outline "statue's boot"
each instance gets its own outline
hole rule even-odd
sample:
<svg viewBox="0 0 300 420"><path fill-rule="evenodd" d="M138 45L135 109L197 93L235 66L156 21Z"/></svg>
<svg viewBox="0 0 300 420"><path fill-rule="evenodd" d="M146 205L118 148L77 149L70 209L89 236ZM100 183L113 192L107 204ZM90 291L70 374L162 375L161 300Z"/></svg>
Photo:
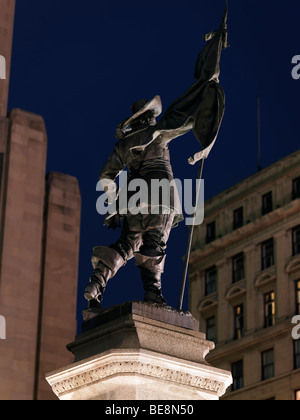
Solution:
<svg viewBox="0 0 300 420"><path fill-rule="evenodd" d="M95 247L92 259L92 262L94 269L93 275L91 276L89 285L86 287L84 297L89 301L95 300L93 301L101 302L103 297L104 292L107 284L110 279L114 277L121 267L124 266L125 262L121 255L113 249L108 247Z"/></svg>
<svg viewBox="0 0 300 420"><path fill-rule="evenodd" d="M161 279L162 274L164 270L166 255L155 257L151 257L145 256L139 253L135 253L135 258L136 264L139 268L141 272L141 275L145 292L144 301L148 303L155 303L161 305L166 306L167 304L162 294Z"/></svg>

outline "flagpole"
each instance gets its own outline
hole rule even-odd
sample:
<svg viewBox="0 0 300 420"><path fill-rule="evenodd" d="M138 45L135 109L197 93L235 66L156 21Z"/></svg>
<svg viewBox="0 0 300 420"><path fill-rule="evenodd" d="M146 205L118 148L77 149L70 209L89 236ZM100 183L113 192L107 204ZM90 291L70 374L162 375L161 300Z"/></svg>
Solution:
<svg viewBox="0 0 300 420"><path fill-rule="evenodd" d="M262 170L262 164L261 143L261 99L260 95L257 95L257 103L258 121L258 172Z"/></svg>
<svg viewBox="0 0 300 420"><path fill-rule="evenodd" d="M190 230L188 239L187 250L185 257L184 267L180 294L178 308L181 311L183 307L183 303L186 286L189 264L192 246L193 237L195 228L195 224L197 213L197 206L198 204L201 186L201 182L198 182L198 186L197 186L194 204L195 212L193 216L192 225L190 226ZM192 157L189 161L190 164L195 164L200 159L198 176L197 180L201 181L202 177L204 164L204 160L207 158L216 139L215 137L214 141L210 143L210 151L209 149L205 155L203 152L196 154L193 159ZM223 21L221 26L220 31L225 34L225 38L223 41L223 49L228 47L227 36L227 30L228 8L228 0L226 0L224 13L223 17ZM218 51L217 57L215 57L218 61L220 58L220 51Z"/></svg>
<svg viewBox="0 0 300 420"><path fill-rule="evenodd" d="M193 221L191 227L190 225L190 230L188 239L187 250L185 257L184 268L183 272L181 288L179 301L178 306L178 310L182 311L187 278L189 265L189 261L191 252L193 238L195 227L195 221L197 213L197 207L199 199L200 192L201 186L201 182L198 182L198 184L194 201L194 208L196 209L194 214L193 217ZM204 162L204 157L200 162L197 180L201 181L203 172Z"/></svg>

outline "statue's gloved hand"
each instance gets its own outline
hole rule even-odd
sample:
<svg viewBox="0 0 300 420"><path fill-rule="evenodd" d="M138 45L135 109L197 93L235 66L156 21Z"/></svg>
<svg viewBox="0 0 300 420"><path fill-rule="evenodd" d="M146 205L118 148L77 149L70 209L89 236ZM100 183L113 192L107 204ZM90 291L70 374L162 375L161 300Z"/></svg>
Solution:
<svg viewBox="0 0 300 420"><path fill-rule="evenodd" d="M104 224L105 227L106 225L109 229L116 230L117 228L121 228L121 223L119 214L115 214L115 215L106 218Z"/></svg>
<svg viewBox="0 0 300 420"><path fill-rule="evenodd" d="M128 119L128 118L124 120L119 123L116 128L115 134L115 138L118 140L120 140L124 138L125 136L125 134L123 130L124 128L124 124Z"/></svg>

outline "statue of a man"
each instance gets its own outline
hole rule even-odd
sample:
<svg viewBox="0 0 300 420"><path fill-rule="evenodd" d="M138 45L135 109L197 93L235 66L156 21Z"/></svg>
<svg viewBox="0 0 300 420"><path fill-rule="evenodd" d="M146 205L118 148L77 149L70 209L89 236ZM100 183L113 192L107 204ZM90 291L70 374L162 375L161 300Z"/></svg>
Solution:
<svg viewBox="0 0 300 420"><path fill-rule="evenodd" d="M161 277L164 270L166 255L165 251L172 227L180 220L174 201L174 190L171 188L170 206L167 212L163 205L153 215L151 200L151 181L155 179L160 181L164 179L173 181L173 172L170 162L169 143L174 139L183 135L192 130L204 150L194 157L198 160L207 156L218 134L225 108L225 96L219 82L221 51L227 47L227 13L219 30L213 32L205 38L208 42L198 57L195 74L196 82L183 96L173 103L157 123L156 119L162 112L161 98L157 95L150 101L140 100L131 107L133 115L118 125L116 132L117 144L101 172L100 178L109 200L113 200L117 189L115 181L119 174L127 167L131 180L144 179L149 187L149 206L147 214L132 214L129 209L123 220L120 240L108 247L95 247L92 259L94 270L85 292L85 298L92 303L100 302L108 282L133 256L137 266L140 270L145 292L144 300L151 303L167 305L162 293ZM121 225L119 213L106 218L107 227L115 229ZM189 163L194 163L192 158Z"/></svg>

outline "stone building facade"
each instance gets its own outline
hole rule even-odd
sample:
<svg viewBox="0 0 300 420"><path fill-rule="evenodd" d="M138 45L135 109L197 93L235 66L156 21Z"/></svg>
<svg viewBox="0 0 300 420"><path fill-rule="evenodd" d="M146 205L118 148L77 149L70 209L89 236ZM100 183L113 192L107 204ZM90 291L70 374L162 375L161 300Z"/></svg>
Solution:
<svg viewBox="0 0 300 420"><path fill-rule="evenodd" d="M5 66L5 71L0 71L0 116L6 116L7 112L7 105L9 89L10 74L11 58L11 52L13 36L14 19L15 11L15 0L0 0L0 57L2 57L1 63ZM1 77L5 75L5 77Z"/></svg>
<svg viewBox="0 0 300 420"><path fill-rule="evenodd" d="M256 174L230 189L207 201L205 208L205 223L196 229L190 263L190 310L200 321L200 329L207 333L207 338L216 342L216 349L207 360L215 366L232 371L235 383L224 398L230 400L266 400L270 399L287 400L299 399L300 381L300 341L292 339L292 329L296 326L291 324L293 317L300 314L300 150Z"/></svg>
<svg viewBox="0 0 300 420"><path fill-rule="evenodd" d="M1 329L6 331L0 331L0 400L45 400L56 398L45 379L46 373L73 362L71 354L66 350L66 345L73 340L76 332L76 316L81 200L78 182L74 177L57 173L51 173L45 178L47 150L47 135L43 117L16 108L7 115L8 86L15 0L0 0L0 55L5 56L6 66L6 79L0 79L0 307Z"/></svg>
<svg viewBox="0 0 300 420"><path fill-rule="evenodd" d="M0 399L51 399L54 395L45 380L45 373L72 362L72 358L65 346L73 339L76 332L76 310L81 201L81 197L77 180L73 177L57 173L50 173L45 181L47 137L43 119L36 115L19 110L13 110L7 118L0 117L0 154L1 164L0 179L1 183L0 202L0 314L6 319L6 340L0 340Z"/></svg>

